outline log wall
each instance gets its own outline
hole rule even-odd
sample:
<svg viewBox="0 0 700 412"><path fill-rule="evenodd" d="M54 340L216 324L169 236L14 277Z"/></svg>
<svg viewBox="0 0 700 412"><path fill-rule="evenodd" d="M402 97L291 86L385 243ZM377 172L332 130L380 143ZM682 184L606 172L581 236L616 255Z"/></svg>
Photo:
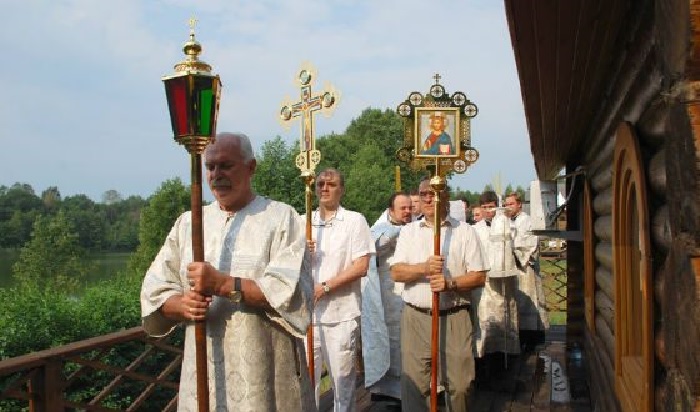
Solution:
<svg viewBox="0 0 700 412"><path fill-rule="evenodd" d="M668 306L662 303L669 288L665 281L662 265L673 246L673 214L666 195L672 184L667 172L668 158L669 123L672 104L663 95L667 86L665 68L658 58L665 53L659 50L657 24L669 24L656 18L654 3L641 2L642 6L631 15L628 48L621 56L615 76L611 81L610 93L591 129L590 149L583 157L592 193L595 251L594 329L586 329L585 347L589 357L589 382L598 410L615 411L621 409L615 393L615 319L612 226L612 167L614 144L614 130L621 121L630 121L637 131L644 156L649 193L648 208L652 219L650 231L654 248L654 286L663 290L655 290L655 351L656 355L655 402L657 410L668 410L667 393L678 386L680 373L667 374L672 357L666 337L671 333L663 319L670 315ZM696 369L700 372L700 364L691 363ZM695 341L700 342L700 336Z"/></svg>
<svg viewBox="0 0 700 412"><path fill-rule="evenodd" d="M584 343L589 362L589 382L597 409L607 411L621 410L614 391L615 384L615 275L613 269L612 216L612 154L614 146L613 129L622 121L631 121L639 137L647 180L651 240L653 245L654 347L655 358L654 407L657 411L700 411L700 262L700 145L700 0L637 1L638 8L631 7L627 45L612 73L610 90L591 126L589 151L582 154L592 195L595 265L594 316L594 326L586 329ZM687 68L689 75L681 75Z"/></svg>

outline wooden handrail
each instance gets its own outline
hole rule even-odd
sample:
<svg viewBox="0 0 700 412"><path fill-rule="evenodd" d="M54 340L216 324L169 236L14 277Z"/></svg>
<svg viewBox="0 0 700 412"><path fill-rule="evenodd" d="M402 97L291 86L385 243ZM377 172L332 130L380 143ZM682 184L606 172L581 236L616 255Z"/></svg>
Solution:
<svg viewBox="0 0 700 412"><path fill-rule="evenodd" d="M142 327L138 326L130 329L96 337L45 350L7 359L0 361L0 376L6 375L26 369L43 365L49 359L57 357L64 357L93 350L99 348L113 346L120 343L136 340L145 339L146 335Z"/></svg>
<svg viewBox="0 0 700 412"><path fill-rule="evenodd" d="M141 326L129 329L76 342L66 345L0 361L0 399L4 402L15 402L22 407L28 407L31 412L62 411L67 407L90 411L115 411L107 402L116 400L127 391L129 399L136 399L131 404L119 406L129 411L144 405L150 409L175 410L180 377L171 378L180 367L183 349L167 342L162 338L149 338ZM133 353L127 352L130 358L124 360L124 353L120 353L117 361L112 357L118 346L136 342L143 344L143 349L137 349ZM147 362L162 354L167 354L167 360L160 359L156 367ZM150 406L147 402L156 402L159 406ZM158 393L155 401L148 398ZM86 387L86 381L95 386Z"/></svg>

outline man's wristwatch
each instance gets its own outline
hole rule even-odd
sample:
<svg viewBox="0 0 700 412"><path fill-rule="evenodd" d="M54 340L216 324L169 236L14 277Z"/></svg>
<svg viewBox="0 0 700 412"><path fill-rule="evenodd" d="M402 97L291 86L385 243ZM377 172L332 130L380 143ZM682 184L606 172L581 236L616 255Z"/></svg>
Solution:
<svg viewBox="0 0 700 412"><path fill-rule="evenodd" d="M331 290L329 285L325 282L322 282L321 284L323 288L324 293L326 294L330 293Z"/></svg>
<svg viewBox="0 0 700 412"><path fill-rule="evenodd" d="M243 295L242 297L241 284L241 278L239 277L234 277L234 286L233 290L229 293L228 298L234 303L239 303L242 301Z"/></svg>
<svg viewBox="0 0 700 412"><path fill-rule="evenodd" d="M447 283L447 289L453 291L457 289L457 284L456 280L449 280Z"/></svg>

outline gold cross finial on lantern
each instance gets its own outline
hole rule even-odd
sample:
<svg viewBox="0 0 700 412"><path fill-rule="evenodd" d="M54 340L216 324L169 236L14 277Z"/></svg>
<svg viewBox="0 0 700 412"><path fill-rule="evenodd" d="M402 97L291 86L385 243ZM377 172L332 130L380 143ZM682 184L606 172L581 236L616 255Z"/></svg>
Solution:
<svg viewBox="0 0 700 412"><path fill-rule="evenodd" d="M195 31L196 25L198 22L198 20L193 16L189 18L188 23L190 27L190 35L194 35Z"/></svg>

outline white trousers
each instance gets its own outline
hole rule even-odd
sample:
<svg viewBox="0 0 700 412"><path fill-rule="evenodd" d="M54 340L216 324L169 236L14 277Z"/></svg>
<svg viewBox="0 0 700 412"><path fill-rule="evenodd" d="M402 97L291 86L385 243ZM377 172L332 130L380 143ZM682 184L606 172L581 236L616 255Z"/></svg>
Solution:
<svg viewBox="0 0 700 412"><path fill-rule="evenodd" d="M315 388L316 405L319 406L320 392L320 383L323 363L325 364L330 377L334 396L334 412L354 412L356 408L356 360L357 337L359 318L330 324L314 324L313 336L314 344Z"/></svg>

